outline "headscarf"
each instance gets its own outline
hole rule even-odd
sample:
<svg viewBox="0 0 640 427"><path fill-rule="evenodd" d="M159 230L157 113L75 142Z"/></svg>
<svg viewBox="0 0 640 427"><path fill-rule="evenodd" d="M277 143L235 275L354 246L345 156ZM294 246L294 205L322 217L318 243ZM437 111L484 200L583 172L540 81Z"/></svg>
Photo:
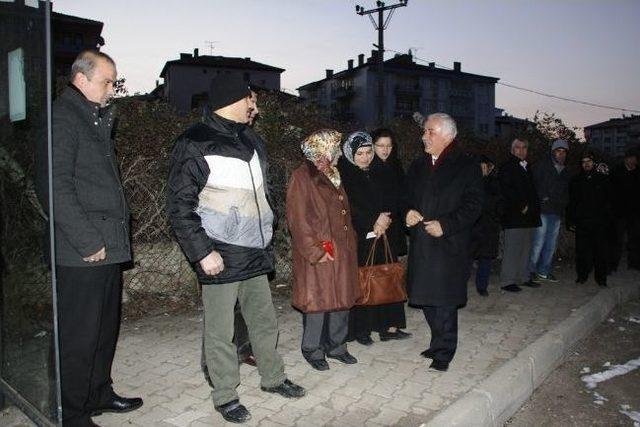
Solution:
<svg viewBox="0 0 640 427"><path fill-rule="evenodd" d="M355 155L358 149L364 147L373 147L372 137L367 133L362 131L358 131L351 134L347 139L343 146L343 152L347 160L351 163L355 165Z"/></svg>
<svg viewBox="0 0 640 427"><path fill-rule="evenodd" d="M332 183L337 189L341 183L340 175L336 167L332 164L335 158L340 155L340 145L342 134L336 130L328 129L321 129L314 132L302 141L301 146L302 151L306 159L313 163Z"/></svg>

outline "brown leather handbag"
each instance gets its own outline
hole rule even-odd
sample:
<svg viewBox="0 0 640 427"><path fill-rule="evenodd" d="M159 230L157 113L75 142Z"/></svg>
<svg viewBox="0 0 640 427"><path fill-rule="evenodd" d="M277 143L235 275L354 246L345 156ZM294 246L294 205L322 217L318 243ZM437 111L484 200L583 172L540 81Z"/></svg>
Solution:
<svg viewBox="0 0 640 427"><path fill-rule="evenodd" d="M392 262L393 258L386 234L383 234L383 239L385 250L385 264L373 265L378 238L373 241L365 266L359 267L359 284L361 292L361 297L356 303L357 305L372 306L406 301L407 297L404 282L404 268L402 264L398 262Z"/></svg>

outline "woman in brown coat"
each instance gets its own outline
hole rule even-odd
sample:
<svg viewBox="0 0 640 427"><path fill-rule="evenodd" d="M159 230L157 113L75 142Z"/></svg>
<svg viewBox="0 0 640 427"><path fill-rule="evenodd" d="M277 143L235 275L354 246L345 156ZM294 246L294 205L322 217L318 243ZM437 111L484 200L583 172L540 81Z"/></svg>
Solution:
<svg viewBox="0 0 640 427"><path fill-rule="evenodd" d="M357 359L347 352L346 339L348 328L349 310L361 294L358 287L357 239L352 225L349 205L338 171L335 166L340 155L340 143L341 135L338 131L325 129L314 132L303 141L301 147L306 159L292 174L287 191L287 220L292 239L293 270L294 276L292 305L303 313L302 354L313 368L319 370L330 369L325 356L349 364L357 363Z"/></svg>

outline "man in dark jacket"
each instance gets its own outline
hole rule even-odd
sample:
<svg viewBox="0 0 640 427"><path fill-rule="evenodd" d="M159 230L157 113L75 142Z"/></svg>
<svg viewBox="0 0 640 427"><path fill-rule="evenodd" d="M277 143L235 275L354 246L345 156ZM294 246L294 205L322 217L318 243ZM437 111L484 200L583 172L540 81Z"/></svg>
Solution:
<svg viewBox="0 0 640 427"><path fill-rule="evenodd" d="M457 131L455 121L445 113L437 113L429 116L424 124L423 140L426 154L414 161L407 175L409 211L406 216L406 225L411 228L407 287L410 304L421 307L431 330L431 340L429 348L421 353L424 357L432 359L431 369L446 371L457 349L457 309L467 302L467 267L470 262L469 245L471 230L482 209L483 194L481 169L476 160L464 154L454 141Z"/></svg>
<svg viewBox="0 0 640 427"><path fill-rule="evenodd" d="M576 268L577 276L576 283L585 283L592 269L595 269L595 279L599 286L607 287L608 251L607 239L610 228L611 214L611 205L610 188L607 176L597 171L594 164L595 157L593 152L587 151L582 156L581 162L582 172L571 180L570 187L570 201L567 209L566 222L567 228L576 233Z"/></svg>
<svg viewBox="0 0 640 427"><path fill-rule="evenodd" d="M529 262L529 271L531 280L540 280L552 282L558 281L552 273L552 263L554 255L562 217L569 200L569 171L565 165L569 146L566 141L559 139L553 142L551 149L551 155L537 163L533 167L533 178L541 208L540 220L541 224L534 233Z"/></svg>
<svg viewBox="0 0 640 427"><path fill-rule="evenodd" d="M537 287L540 285L530 280L528 264L533 234L535 228L540 226L540 207L531 172L527 160L528 144L527 140L515 139L511 145L511 157L500 167L498 177L500 184L503 202L502 228L504 229L504 246L500 280L503 290L511 292L518 292L522 290L521 286Z"/></svg>
<svg viewBox="0 0 640 427"><path fill-rule="evenodd" d="M234 305L238 301L247 325L261 380L261 390L291 398L304 396L304 389L285 378L283 360L276 350L278 331L267 275L273 268L271 245L274 216L267 197L266 154L264 143L249 126L252 104L248 84L238 75L218 77L212 81L209 93L209 103L212 114L190 128L177 139L170 159L167 210L171 226L188 260L193 264L202 288L204 313L205 356L214 387L212 394L215 407L228 422L243 422L250 419L250 412L240 403L236 389L240 380L236 348L232 340L234 332Z"/></svg>
<svg viewBox="0 0 640 427"><path fill-rule="evenodd" d="M622 164L612 170L611 178L613 197L613 204L614 225L613 236L610 237L612 250L609 269L616 272L623 253L624 244L626 235L627 262L628 268L640 270L640 171L637 166L638 160L637 148L626 151Z"/></svg>
<svg viewBox="0 0 640 427"><path fill-rule="evenodd" d="M486 156L481 157L480 164L483 176L484 199L481 216L476 222L472 230L471 245L471 251L472 259L477 260L477 267L475 280L477 292L482 296L488 296L488 287L492 260L497 257L499 248L500 226L500 220L502 209L500 186L498 180L493 160Z"/></svg>
<svg viewBox="0 0 640 427"><path fill-rule="evenodd" d="M53 104L53 190L58 308L60 339L60 357L63 421L64 426L94 426L90 416L105 412L127 412L140 407L143 403L141 398L124 398L115 394L112 388L111 371L120 319L121 263L131 261L131 249L129 237L129 212L121 184L112 137L113 113L107 102L114 94L113 85L116 79L115 62L106 54L94 51L83 51L72 65L70 84ZM43 190L41 199L47 207L48 197Z"/></svg>

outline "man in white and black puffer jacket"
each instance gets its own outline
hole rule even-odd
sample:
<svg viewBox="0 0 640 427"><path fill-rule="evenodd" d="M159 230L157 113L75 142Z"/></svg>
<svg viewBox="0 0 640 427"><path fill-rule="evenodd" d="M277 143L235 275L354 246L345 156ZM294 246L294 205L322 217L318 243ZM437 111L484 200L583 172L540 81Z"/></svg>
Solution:
<svg viewBox="0 0 640 427"><path fill-rule="evenodd" d="M209 106L212 113L178 137L171 156L168 183L167 210L171 226L187 258L193 265L201 284L204 310L205 355L214 387L212 395L215 408L229 422L243 422L250 419L250 413L239 401L236 389L240 381L236 350L232 340L234 329L234 305L238 300L247 325L261 380L262 390L292 398L304 396L305 390L285 378L283 360L276 350L278 336L277 323L267 276L274 268L270 246L273 233L274 215L268 201L266 170L266 151L263 141L247 124L256 103L251 99L249 85L238 75L226 75L213 79L209 93Z"/></svg>

